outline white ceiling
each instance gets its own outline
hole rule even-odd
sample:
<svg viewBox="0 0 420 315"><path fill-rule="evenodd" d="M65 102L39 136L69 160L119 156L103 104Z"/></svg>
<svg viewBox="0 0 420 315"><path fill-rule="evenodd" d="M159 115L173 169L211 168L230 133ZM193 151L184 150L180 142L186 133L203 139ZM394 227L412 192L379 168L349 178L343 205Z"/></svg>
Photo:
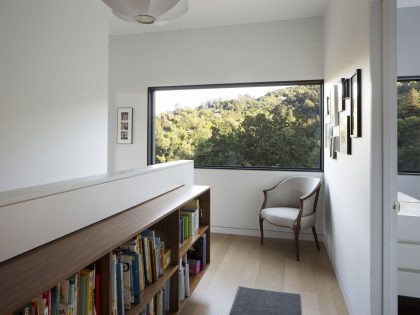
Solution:
<svg viewBox="0 0 420 315"><path fill-rule="evenodd" d="M130 22L121 21L110 13L110 34L115 35L132 34L148 32L198 28L251 23L303 18L310 17L322 16L327 6L328 0L189 0L189 11L184 15L164 25L146 25Z"/></svg>

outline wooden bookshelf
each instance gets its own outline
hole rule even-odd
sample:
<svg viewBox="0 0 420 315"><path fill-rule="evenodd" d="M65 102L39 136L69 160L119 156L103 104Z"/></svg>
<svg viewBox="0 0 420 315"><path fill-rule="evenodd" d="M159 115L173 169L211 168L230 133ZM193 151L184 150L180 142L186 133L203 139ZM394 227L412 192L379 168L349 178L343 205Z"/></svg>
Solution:
<svg viewBox="0 0 420 315"><path fill-rule="evenodd" d="M176 189L70 234L8 260L0 263L0 315L8 315L43 292L55 286L61 281L68 278L87 266L95 263L97 270L101 275L101 314L106 315L111 313L111 278L112 250L149 228L154 229L159 236L164 240L167 248L171 248L171 265L157 281L143 290L141 297L141 303L126 311L127 315L138 314L142 309L163 286L166 281L171 281L170 288L170 313L177 313L180 308L178 289L178 264L181 253L185 253L197 240L199 235L207 234L207 264L210 264L210 188L206 186L185 186ZM197 198L200 206L200 228L196 237L185 241L180 247L179 242L179 217L182 206ZM190 291L195 288L202 276L192 279ZM199 274L204 274L205 269Z"/></svg>

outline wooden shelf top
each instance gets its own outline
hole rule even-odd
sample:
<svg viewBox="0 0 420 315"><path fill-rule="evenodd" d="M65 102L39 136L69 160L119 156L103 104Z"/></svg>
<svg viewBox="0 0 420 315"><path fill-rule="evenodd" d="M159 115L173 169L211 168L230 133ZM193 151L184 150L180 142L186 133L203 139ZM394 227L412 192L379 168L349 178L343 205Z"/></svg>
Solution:
<svg viewBox="0 0 420 315"><path fill-rule="evenodd" d="M166 269L161 277L158 278L157 282L145 288L141 293L140 304L132 304L132 308L129 310L125 310L125 315L132 315L141 313L143 309L158 292L171 277L174 273L178 271L179 266L178 265L174 266L171 266Z"/></svg>
<svg viewBox="0 0 420 315"><path fill-rule="evenodd" d="M207 225L205 226L200 226L196 234L187 239L181 244L180 245L179 256L180 258L184 256L186 252L190 249L201 236L208 230L209 226Z"/></svg>
<svg viewBox="0 0 420 315"><path fill-rule="evenodd" d="M38 295L56 285L62 280L71 276L88 265L105 255L118 246L169 215L188 202L211 188L207 186L183 186L101 221L11 259L0 263L0 315L9 314Z"/></svg>

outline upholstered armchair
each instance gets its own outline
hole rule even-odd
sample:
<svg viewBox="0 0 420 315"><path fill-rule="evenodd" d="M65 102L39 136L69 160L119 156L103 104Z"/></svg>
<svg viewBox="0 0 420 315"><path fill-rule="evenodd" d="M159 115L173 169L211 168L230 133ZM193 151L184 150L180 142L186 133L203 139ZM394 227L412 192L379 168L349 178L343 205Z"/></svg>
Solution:
<svg viewBox="0 0 420 315"><path fill-rule="evenodd" d="M321 186L322 179L310 177L289 177L272 188L263 190L264 196L264 200L260 210L259 219L261 235L261 244L262 246L264 237L263 226L264 220L276 226L291 228L294 232L297 258L299 262L299 234L302 229L312 228L313 234L318 252L320 248L316 232L315 225L317 203Z"/></svg>

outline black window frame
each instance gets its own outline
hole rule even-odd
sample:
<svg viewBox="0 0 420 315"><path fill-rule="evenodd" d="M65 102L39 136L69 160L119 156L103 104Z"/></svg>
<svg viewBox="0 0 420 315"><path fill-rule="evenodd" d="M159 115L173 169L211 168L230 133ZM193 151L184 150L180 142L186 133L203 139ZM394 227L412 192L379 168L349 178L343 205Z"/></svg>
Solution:
<svg viewBox="0 0 420 315"><path fill-rule="evenodd" d="M420 83L420 75L414 75L412 76L398 76L397 79L397 83L400 82L415 81L419 81ZM398 175L408 175L419 176L420 174L420 172L416 172L402 171L400 172L398 169ZM398 167L398 153L397 151L397 169ZM397 142L398 140L398 129L397 131ZM397 122L398 120L398 112L397 114ZM396 103L398 109L398 102L397 104ZM398 146L397 149L398 151Z"/></svg>
<svg viewBox="0 0 420 315"><path fill-rule="evenodd" d="M256 166L251 167L235 166L216 166L194 165L194 168L199 169L215 169L238 170L281 171L306 172L324 172L324 79L318 79L314 80L304 80L282 81L257 82L235 83L205 84L169 86L162 86L148 87L147 129L147 165L152 165L156 164L155 159L155 107L154 92L158 91L181 90L203 89L222 88L252 87L267 86L279 86L302 85L320 85L320 133L321 137L320 142L320 168L296 168Z"/></svg>

